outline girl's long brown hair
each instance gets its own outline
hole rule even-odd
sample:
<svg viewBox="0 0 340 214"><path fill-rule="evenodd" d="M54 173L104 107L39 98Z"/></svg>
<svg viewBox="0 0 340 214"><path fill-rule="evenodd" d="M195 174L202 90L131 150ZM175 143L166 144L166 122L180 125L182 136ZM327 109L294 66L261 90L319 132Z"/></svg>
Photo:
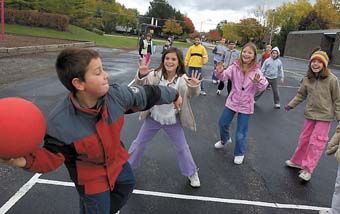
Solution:
<svg viewBox="0 0 340 214"><path fill-rule="evenodd" d="M322 71L318 73L319 74L313 72L311 68L311 61L310 61L308 66L308 70L306 74L306 77L310 80L323 79L327 78L330 74L330 72L331 72L329 68L324 65ZM319 47L315 49L314 49L311 54L311 56L312 56L314 52L318 51L322 51L323 50Z"/></svg>
<svg viewBox="0 0 340 214"><path fill-rule="evenodd" d="M176 53L176 55L178 59L178 66L176 70L176 73L178 77L179 77L186 73L185 68L183 55L182 51L175 47L172 47L168 49L163 53L161 60L161 63L157 69L156 69L157 71L161 70L163 76L167 79L167 75L166 70L164 65L165 57L167 54L172 53Z"/></svg>
<svg viewBox="0 0 340 214"><path fill-rule="evenodd" d="M240 55L240 60L239 58L241 71L245 73L248 72L251 67L256 64L257 54L257 48L255 44L251 42L247 43L242 47L242 49ZM250 47L254 52L254 58L249 65L247 65L249 67L246 67L246 64L244 62L242 57L242 53L243 51L246 47Z"/></svg>

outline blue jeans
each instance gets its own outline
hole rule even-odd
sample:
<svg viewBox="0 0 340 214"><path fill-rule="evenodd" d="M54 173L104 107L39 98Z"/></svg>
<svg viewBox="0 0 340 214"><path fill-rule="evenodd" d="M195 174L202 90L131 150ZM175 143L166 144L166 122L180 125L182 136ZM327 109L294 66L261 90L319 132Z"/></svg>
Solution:
<svg viewBox="0 0 340 214"><path fill-rule="evenodd" d="M212 80L217 80L219 79L215 76L214 72L216 68L216 66L218 62L214 60L214 69L212 73Z"/></svg>
<svg viewBox="0 0 340 214"><path fill-rule="evenodd" d="M124 206L132 192L134 188L135 184L135 179L130 165L127 161L123 167L123 168L116 181L115 188L111 191L109 190L105 192L90 195L86 195L80 191L78 191L80 200L80 214L113 214L120 210Z"/></svg>
<svg viewBox="0 0 340 214"><path fill-rule="evenodd" d="M245 154L246 137L247 137L248 125L250 115L246 114L238 113L237 120L237 126L235 138L235 142L234 155L236 156L240 156ZM220 134L221 141L226 142L227 142L230 136L230 125L236 112L233 111L227 107L226 106L219 120Z"/></svg>
<svg viewBox="0 0 340 214"><path fill-rule="evenodd" d="M196 71L201 74L199 80L202 80L202 68L200 67L188 67L188 76L191 77L192 75L192 71ZM201 90L204 91L203 84L203 80L201 83Z"/></svg>

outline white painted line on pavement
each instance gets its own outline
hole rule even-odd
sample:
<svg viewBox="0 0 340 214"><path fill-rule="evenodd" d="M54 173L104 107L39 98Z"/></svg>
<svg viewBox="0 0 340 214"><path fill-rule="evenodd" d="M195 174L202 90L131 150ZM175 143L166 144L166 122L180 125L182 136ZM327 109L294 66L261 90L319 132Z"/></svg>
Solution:
<svg viewBox="0 0 340 214"><path fill-rule="evenodd" d="M135 79L134 79L127 85L130 86L135 82Z"/></svg>
<svg viewBox="0 0 340 214"><path fill-rule="evenodd" d="M151 191L139 190L136 189L132 192L135 194L152 196L170 198L188 200L193 200L209 202L214 202L232 204L238 204L256 206L276 208L285 209L309 210L313 210L317 211L321 210L328 209L327 207L321 207L305 205L287 204L273 203L257 201L242 200L234 199L230 199L210 197L200 196L189 195L169 193ZM71 182L65 182L52 180L42 179L37 179L36 183L46 184L66 186L69 186L74 187L74 184Z"/></svg>
<svg viewBox="0 0 340 214"><path fill-rule="evenodd" d="M0 209L0 213L3 214L4 214L21 199L32 187L36 184L38 180L41 175L40 173L37 173L25 184L9 199Z"/></svg>

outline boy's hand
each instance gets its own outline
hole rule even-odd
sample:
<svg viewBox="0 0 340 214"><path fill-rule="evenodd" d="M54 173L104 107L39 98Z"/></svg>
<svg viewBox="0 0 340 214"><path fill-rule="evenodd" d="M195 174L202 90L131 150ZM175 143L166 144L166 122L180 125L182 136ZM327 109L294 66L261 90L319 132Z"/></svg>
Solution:
<svg viewBox="0 0 340 214"><path fill-rule="evenodd" d="M177 99L174 103L175 107L179 112L180 110L181 105L182 107L182 97L179 95Z"/></svg>
<svg viewBox="0 0 340 214"><path fill-rule="evenodd" d="M197 71L198 70L193 70L192 75L190 78L184 78L187 83L191 85L196 86L200 84L202 82L199 79L201 75L202 74Z"/></svg>
<svg viewBox="0 0 340 214"><path fill-rule="evenodd" d="M252 82L255 83L259 83L261 81L261 77L260 74L256 73L253 78L249 77Z"/></svg>
<svg viewBox="0 0 340 214"><path fill-rule="evenodd" d="M284 107L284 111L287 112L293 108L287 105Z"/></svg>
<svg viewBox="0 0 340 214"><path fill-rule="evenodd" d="M139 64L139 76L142 77L146 76L150 71L149 72L149 68L150 60L147 64L146 62L146 59L144 58L142 58Z"/></svg>
<svg viewBox="0 0 340 214"><path fill-rule="evenodd" d="M0 159L0 163L3 163L9 166L14 167L18 167L22 168L25 167L26 163L26 159L24 157L20 157L18 158L2 159Z"/></svg>
<svg viewBox="0 0 340 214"><path fill-rule="evenodd" d="M218 62L216 65L216 69L215 69L217 73L222 73L224 68L223 66L223 62Z"/></svg>

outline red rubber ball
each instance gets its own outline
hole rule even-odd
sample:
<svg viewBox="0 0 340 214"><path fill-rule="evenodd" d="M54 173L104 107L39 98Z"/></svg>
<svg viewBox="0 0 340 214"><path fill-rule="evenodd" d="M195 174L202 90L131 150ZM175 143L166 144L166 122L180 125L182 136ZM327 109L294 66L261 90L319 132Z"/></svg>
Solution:
<svg viewBox="0 0 340 214"><path fill-rule="evenodd" d="M9 98L4 98L0 99L0 158L11 158L20 157L28 154L38 149L43 140L46 130L46 123L43 114L37 106L31 102L21 98L11 97Z"/></svg>

